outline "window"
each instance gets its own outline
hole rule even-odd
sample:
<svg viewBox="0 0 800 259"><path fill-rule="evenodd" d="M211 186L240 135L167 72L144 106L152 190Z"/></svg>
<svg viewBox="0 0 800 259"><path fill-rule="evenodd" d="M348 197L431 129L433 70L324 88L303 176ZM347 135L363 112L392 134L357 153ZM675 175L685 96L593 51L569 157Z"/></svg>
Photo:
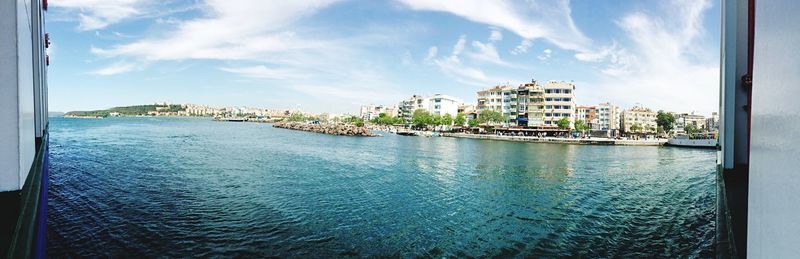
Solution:
<svg viewBox="0 0 800 259"><path fill-rule="evenodd" d="M551 109L554 107L551 105L546 105L546 107L545 105L546 109Z"/></svg>
<svg viewBox="0 0 800 259"><path fill-rule="evenodd" d="M571 101L571 98L564 98L561 100L567 102Z"/></svg>
<svg viewBox="0 0 800 259"><path fill-rule="evenodd" d="M559 105L554 105L553 108L556 109L561 109L561 106Z"/></svg>
<svg viewBox="0 0 800 259"><path fill-rule="evenodd" d="M571 90L569 89L565 89L564 88L563 93L570 94L571 92Z"/></svg>
<svg viewBox="0 0 800 259"><path fill-rule="evenodd" d="M545 93L552 93L552 90L551 89L547 89L546 88Z"/></svg>
<svg viewBox="0 0 800 259"><path fill-rule="evenodd" d="M562 113L562 117L566 117L564 118L569 117L570 114L568 113Z"/></svg>
<svg viewBox="0 0 800 259"><path fill-rule="evenodd" d="M563 109L569 109L572 107L570 106L566 105L568 106L562 106Z"/></svg>
<svg viewBox="0 0 800 259"><path fill-rule="evenodd" d="M551 98L545 98L546 102L547 100L548 102L554 100Z"/></svg>
<svg viewBox="0 0 800 259"><path fill-rule="evenodd" d="M550 117L553 115L550 113L545 113L545 117Z"/></svg>

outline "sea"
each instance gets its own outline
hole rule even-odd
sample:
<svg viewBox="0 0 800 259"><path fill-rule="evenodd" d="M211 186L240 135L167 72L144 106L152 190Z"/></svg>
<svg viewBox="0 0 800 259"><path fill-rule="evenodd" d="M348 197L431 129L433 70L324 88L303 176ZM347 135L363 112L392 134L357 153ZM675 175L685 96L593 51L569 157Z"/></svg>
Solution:
<svg viewBox="0 0 800 259"><path fill-rule="evenodd" d="M578 257L597 258L620 257L675 258L712 257L715 226L716 151L669 147L605 146L529 143L437 137L398 136L384 131L381 137L337 136L275 128L267 123L216 122L208 118L129 117L97 119L54 118L50 119L50 187L48 192L47 253L50 257L273 257L304 258L375 257Z"/></svg>

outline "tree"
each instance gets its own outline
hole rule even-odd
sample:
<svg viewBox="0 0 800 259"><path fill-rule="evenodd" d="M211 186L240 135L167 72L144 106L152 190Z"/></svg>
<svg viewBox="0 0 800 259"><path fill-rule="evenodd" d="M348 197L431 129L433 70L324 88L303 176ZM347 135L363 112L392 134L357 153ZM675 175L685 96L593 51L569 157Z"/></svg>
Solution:
<svg viewBox="0 0 800 259"><path fill-rule="evenodd" d="M468 126L471 127L477 127L478 125L479 124L477 119L473 119L468 121Z"/></svg>
<svg viewBox="0 0 800 259"><path fill-rule="evenodd" d="M449 113L444 115L441 118L441 124L447 126L448 126L452 125L453 121L453 119L452 117Z"/></svg>
<svg viewBox="0 0 800 259"><path fill-rule="evenodd" d="M564 117L557 121L557 124L560 129L569 129L570 127L570 122L568 118Z"/></svg>
<svg viewBox="0 0 800 259"><path fill-rule="evenodd" d="M637 123L636 123L632 125L631 126L630 128L631 132L635 133L640 131L644 128L642 126Z"/></svg>
<svg viewBox="0 0 800 259"><path fill-rule="evenodd" d="M583 131L591 129L591 127L584 122L586 121L580 120L576 120L574 124L575 129L579 131Z"/></svg>
<svg viewBox="0 0 800 259"><path fill-rule="evenodd" d="M459 113L456 116L454 121L456 125L462 126L466 123L466 119L464 115L465 114Z"/></svg>
<svg viewBox="0 0 800 259"><path fill-rule="evenodd" d="M691 135L695 133L700 132L694 124L688 124L684 127L684 131L685 131L687 135Z"/></svg>
<svg viewBox="0 0 800 259"><path fill-rule="evenodd" d="M427 111L420 109L414 111L412 115L412 124L413 124L418 128L423 128L428 125L431 125L433 121L433 117Z"/></svg>
<svg viewBox="0 0 800 259"><path fill-rule="evenodd" d="M659 111L657 114L656 122L663 132L670 132L673 128L673 126L675 122L675 118L673 114L667 112Z"/></svg>
<svg viewBox="0 0 800 259"><path fill-rule="evenodd" d="M484 110L479 113L478 118L478 123L482 124L485 123L499 123L504 121L504 116L500 113L495 111L489 110Z"/></svg>

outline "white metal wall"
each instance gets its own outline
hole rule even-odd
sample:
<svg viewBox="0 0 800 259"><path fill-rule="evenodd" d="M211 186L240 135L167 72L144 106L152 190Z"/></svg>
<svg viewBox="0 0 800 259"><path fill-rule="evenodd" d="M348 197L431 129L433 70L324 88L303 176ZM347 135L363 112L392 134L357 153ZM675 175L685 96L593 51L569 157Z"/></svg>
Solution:
<svg viewBox="0 0 800 259"><path fill-rule="evenodd" d="M747 250L749 258L796 258L800 253L800 99L800 14L800 0L770 0L768 1L756 1L753 95L748 214L748 243Z"/></svg>
<svg viewBox="0 0 800 259"><path fill-rule="evenodd" d="M23 187L35 155L35 137L40 136L46 121L42 121L42 115L46 115L46 80L43 76L46 70L41 64L44 55L40 37L41 13L38 0L5 0L0 2L0 36L0 192L19 190Z"/></svg>

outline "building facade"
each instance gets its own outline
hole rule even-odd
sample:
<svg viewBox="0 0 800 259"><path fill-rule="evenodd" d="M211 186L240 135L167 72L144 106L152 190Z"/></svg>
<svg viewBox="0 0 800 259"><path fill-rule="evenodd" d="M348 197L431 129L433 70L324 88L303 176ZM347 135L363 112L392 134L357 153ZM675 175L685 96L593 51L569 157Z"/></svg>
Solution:
<svg viewBox="0 0 800 259"><path fill-rule="evenodd" d="M606 131L608 137L615 137L619 135L620 119L620 115L619 108L608 102L602 103L597 106L598 116L597 120L598 130L602 131Z"/></svg>
<svg viewBox="0 0 800 259"><path fill-rule="evenodd" d="M370 105L364 105L360 107L359 117L365 121L369 121L373 119L378 118L381 113L383 113L389 116L394 117L398 116L398 110L397 106L389 106L369 104Z"/></svg>
<svg viewBox="0 0 800 259"><path fill-rule="evenodd" d="M656 119L657 113L648 108L645 108L640 106L636 106L627 110L626 110L621 113L621 128L624 133L629 134L652 134L656 133L657 127Z"/></svg>
<svg viewBox="0 0 800 259"><path fill-rule="evenodd" d="M504 124L515 121L518 113L517 106L517 92L515 88L509 85L500 85L481 90L477 92L477 104L476 108L478 113L487 110L498 112L502 114L504 119Z"/></svg>
<svg viewBox="0 0 800 259"><path fill-rule="evenodd" d="M533 80L529 83L522 84L516 89L517 95L517 108L516 121L518 126L529 127L536 127L544 125L544 116L545 104L544 89L537 81Z"/></svg>
<svg viewBox="0 0 800 259"><path fill-rule="evenodd" d="M691 125L695 128L700 131L707 131L706 121L706 117L693 113L687 113L673 114L675 121L673 127L673 134L686 134L685 129L686 126Z"/></svg>
<svg viewBox="0 0 800 259"><path fill-rule="evenodd" d="M451 96L440 94L434 94L434 95L425 97L425 96L414 95L410 98L402 101L398 104L396 114L408 121L410 121L414 112L415 111L420 109L428 112L433 115L443 115L448 114L455 117L459 110L459 106L463 104L463 101L457 98Z"/></svg>
<svg viewBox="0 0 800 259"><path fill-rule="evenodd" d="M574 128L576 102L575 101L575 84L571 82L559 81L549 81L544 84L544 99L545 104L544 115L544 126L556 126L558 121L566 117L570 123L570 128Z"/></svg>

